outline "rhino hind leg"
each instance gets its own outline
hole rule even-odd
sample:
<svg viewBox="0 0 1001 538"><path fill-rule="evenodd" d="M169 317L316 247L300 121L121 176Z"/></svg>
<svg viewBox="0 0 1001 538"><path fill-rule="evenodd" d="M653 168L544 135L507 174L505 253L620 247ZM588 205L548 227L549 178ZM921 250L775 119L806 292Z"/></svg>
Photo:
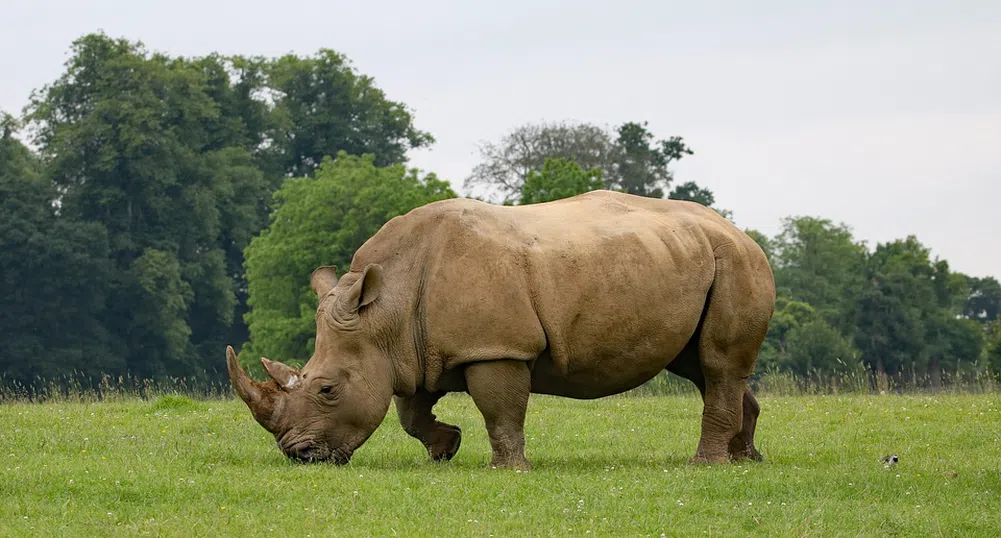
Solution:
<svg viewBox="0 0 1001 538"><path fill-rule="evenodd" d="M524 426L531 385L531 374L527 364L523 361L511 360L497 360L471 363L465 369L465 374L467 390L484 418L492 449L491 467L521 470L528 470L532 467L525 456L525 445Z"/></svg>
<svg viewBox="0 0 1001 538"><path fill-rule="evenodd" d="M704 406L700 442L691 463L722 463L735 459L761 459L760 455L752 444L759 410L757 402L750 393L745 380L752 374L759 350L766 334L774 303L769 273L753 269L750 262L738 248L730 246L717 249L716 270L705 313L698 335L698 359L705 387L703 391Z"/></svg>
<svg viewBox="0 0 1001 538"><path fill-rule="evenodd" d="M432 408L445 393L441 392L435 393L420 390L412 396L408 397L394 397L395 403L401 426L408 434L417 439L424 445L431 459L435 461L449 461L457 452L461 444L461 427L437 421Z"/></svg>
<svg viewBox="0 0 1001 538"><path fill-rule="evenodd" d="M741 431L731 439L728 447L730 458L736 461L747 460L762 461L763 457L754 445L754 433L760 411L759 405L748 386L745 390L743 398L743 418Z"/></svg>
<svg viewBox="0 0 1001 538"><path fill-rule="evenodd" d="M742 424L741 430L729 441L728 450L730 459L736 461L747 460L762 461L762 457L759 451L754 447L754 434L760 410L759 405L748 386L743 395ZM697 332L691 342L666 369L672 373L690 381L696 385L704 401L706 394L706 381L701 366L698 353L699 345L699 335Z"/></svg>

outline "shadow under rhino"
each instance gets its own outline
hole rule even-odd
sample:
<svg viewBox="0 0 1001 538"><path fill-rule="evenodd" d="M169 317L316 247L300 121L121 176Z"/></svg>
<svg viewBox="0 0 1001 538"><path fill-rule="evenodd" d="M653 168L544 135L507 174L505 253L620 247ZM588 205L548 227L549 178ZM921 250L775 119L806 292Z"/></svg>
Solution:
<svg viewBox="0 0 1001 538"><path fill-rule="evenodd" d="M775 291L772 271L762 250L751 238L713 210L693 202L656 199L606 191L595 191L553 202L519 206L500 206L469 199L452 199L428 204L389 221L356 252L349 271L339 279L334 267L323 266L311 273L310 286L317 296L315 353L301 370L261 357L269 381L255 382L241 369L234 350L227 346L227 364L232 385L260 425L273 434L281 451L295 461L346 463L381 423L393 401L403 429L423 444L433 460L450 460L461 445L461 428L437 420L432 408L447 392L467 392L483 416L492 448L491 466L528 470L523 427L530 393L590 400L633 389L666 369L695 383L704 400L700 439L691 463L712 463L761 458L753 442L759 407L747 385L774 309Z"/></svg>

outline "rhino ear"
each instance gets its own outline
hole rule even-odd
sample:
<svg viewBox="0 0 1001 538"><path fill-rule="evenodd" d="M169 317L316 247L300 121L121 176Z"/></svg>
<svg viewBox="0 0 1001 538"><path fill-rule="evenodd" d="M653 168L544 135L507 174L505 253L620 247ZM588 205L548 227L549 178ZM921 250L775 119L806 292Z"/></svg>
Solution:
<svg viewBox="0 0 1001 538"><path fill-rule="evenodd" d="M262 364L270 377L278 383L278 385L284 389L290 389L295 385L299 378L299 374L298 370L276 361L272 361L264 357L261 357Z"/></svg>
<svg viewBox="0 0 1001 538"><path fill-rule="evenodd" d="M335 266L321 266L314 270L311 276L310 282L311 288L318 297L322 297L335 287L338 281Z"/></svg>
<svg viewBox="0 0 1001 538"><path fill-rule="evenodd" d="M378 298L382 289L383 269L381 265L377 264L369 264L364 269L361 277L346 291L342 297L344 310L353 314L358 312L362 308L370 304Z"/></svg>

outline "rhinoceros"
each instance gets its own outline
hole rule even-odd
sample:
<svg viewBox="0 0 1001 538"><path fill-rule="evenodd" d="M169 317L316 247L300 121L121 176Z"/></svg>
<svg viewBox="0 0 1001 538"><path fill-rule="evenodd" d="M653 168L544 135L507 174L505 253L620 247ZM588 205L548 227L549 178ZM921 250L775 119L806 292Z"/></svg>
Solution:
<svg viewBox="0 0 1001 538"><path fill-rule="evenodd" d="M348 272L338 279L335 266L320 266L310 276L310 287L317 297L315 352L301 370L261 357L270 381L255 382L242 370L232 347L227 346L227 365L233 387L261 426L273 434L281 451L292 460L346 463L382 422L393 401L403 430L421 442L433 460L450 460L461 446L461 428L438 420L432 408L446 392L467 392L483 417L492 449L491 466L526 470L524 423L530 393L581 399L601 398L636 388L665 369L696 384L704 400L700 438L690 464L762 459L753 442L759 407L747 384L774 310L775 284L768 260L757 243L714 210L693 202L657 199L609 191L595 191L555 201L521 206L503 206L462 198L433 202L391 219L356 251Z"/></svg>

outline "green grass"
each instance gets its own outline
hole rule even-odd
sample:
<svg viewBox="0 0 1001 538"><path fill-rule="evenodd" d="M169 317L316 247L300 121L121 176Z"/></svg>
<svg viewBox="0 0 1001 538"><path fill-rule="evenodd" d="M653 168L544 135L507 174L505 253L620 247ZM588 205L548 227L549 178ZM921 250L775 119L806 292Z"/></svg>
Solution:
<svg viewBox="0 0 1001 538"><path fill-rule="evenodd" d="M697 444L701 402L697 396L624 397L585 401L532 396L527 424L528 456L535 466L529 474L487 469L490 448L481 419L467 395L450 395L437 406L439 418L462 426L464 442L455 460L440 465L429 462L420 444L401 431L392 407L385 423L357 453L348 467L290 464L239 400L198 401L175 395L148 401L14 403L0 406L0 535L29 536L238 536L735 536L998 536L1001 525L1001 404L996 394L925 396L827 396L763 397L758 443L766 462L705 467L686 466ZM890 452L900 455L900 465L887 471L877 459Z"/></svg>

